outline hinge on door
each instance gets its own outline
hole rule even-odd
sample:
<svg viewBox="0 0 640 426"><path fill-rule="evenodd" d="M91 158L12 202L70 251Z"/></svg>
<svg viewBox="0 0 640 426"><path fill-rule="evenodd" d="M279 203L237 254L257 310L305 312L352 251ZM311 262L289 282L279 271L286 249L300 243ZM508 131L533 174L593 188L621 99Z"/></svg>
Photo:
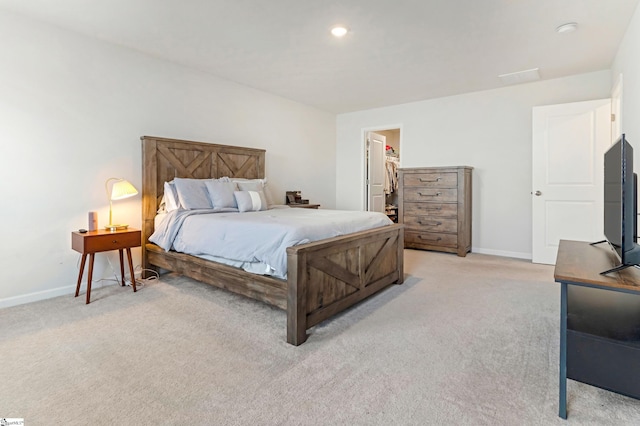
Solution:
<svg viewBox="0 0 640 426"><path fill-rule="evenodd" d="M612 113L611 116L611 122L615 122L616 118L616 115Z"/></svg>
<svg viewBox="0 0 640 426"><path fill-rule="evenodd" d="M368 137L366 140L366 147L369 148L370 146L370 140Z"/></svg>

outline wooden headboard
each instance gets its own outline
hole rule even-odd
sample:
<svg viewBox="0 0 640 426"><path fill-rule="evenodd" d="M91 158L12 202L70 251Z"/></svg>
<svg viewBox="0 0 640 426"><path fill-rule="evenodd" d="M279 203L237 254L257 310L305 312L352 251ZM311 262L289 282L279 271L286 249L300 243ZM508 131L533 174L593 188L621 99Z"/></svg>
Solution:
<svg viewBox="0 0 640 426"><path fill-rule="evenodd" d="M143 249L154 229L154 219L164 191L164 182L170 181L176 177L205 179L203 178L238 177L252 179L265 177L265 150L182 140L171 139L148 136L142 136L142 211L142 241Z"/></svg>

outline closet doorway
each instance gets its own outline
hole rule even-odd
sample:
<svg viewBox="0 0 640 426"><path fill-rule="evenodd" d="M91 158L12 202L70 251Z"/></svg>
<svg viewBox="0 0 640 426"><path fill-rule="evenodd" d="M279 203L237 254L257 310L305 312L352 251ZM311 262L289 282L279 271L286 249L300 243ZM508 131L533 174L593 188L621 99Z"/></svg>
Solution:
<svg viewBox="0 0 640 426"><path fill-rule="evenodd" d="M367 211L375 211L386 213L393 221L397 223L397 208L398 204L397 195L397 169L400 163L400 128L390 128L381 130L365 131L365 207Z"/></svg>

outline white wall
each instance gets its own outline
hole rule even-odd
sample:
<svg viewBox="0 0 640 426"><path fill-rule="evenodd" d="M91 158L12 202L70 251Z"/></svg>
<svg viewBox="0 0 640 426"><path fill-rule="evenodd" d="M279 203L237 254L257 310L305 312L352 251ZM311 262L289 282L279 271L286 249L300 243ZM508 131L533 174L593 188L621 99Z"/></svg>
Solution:
<svg viewBox="0 0 640 426"><path fill-rule="evenodd" d="M305 197L328 208L335 207L335 115L318 110L119 47L81 36L0 10L0 158L2 206L0 264L0 307L74 292L79 255L70 249L70 232L87 226L87 211L98 210L100 224L105 226L108 215L108 204L104 188L105 179L113 176L124 177L141 190L141 135L152 135L266 149L267 176L276 199L284 198L284 191L290 189L302 190ZM141 204L139 196L114 203L114 221L141 226ZM96 255L95 279L113 276L106 258L118 269L117 253ZM135 263L139 265L139 248L134 253Z"/></svg>
<svg viewBox="0 0 640 426"><path fill-rule="evenodd" d="M634 148L634 163L636 172L640 172L640 7L638 7L635 12L631 20L617 54L612 67L612 81L616 82L621 73L623 82L622 103L622 131Z"/></svg>
<svg viewBox="0 0 640 426"><path fill-rule="evenodd" d="M337 207L347 209L363 209L363 167L363 129L394 127L401 124L400 162L402 167L469 165L474 167L473 180L473 251L485 253L525 258L531 258L532 230L531 197L532 107L610 97L611 81L609 70L474 93L338 115L337 120Z"/></svg>

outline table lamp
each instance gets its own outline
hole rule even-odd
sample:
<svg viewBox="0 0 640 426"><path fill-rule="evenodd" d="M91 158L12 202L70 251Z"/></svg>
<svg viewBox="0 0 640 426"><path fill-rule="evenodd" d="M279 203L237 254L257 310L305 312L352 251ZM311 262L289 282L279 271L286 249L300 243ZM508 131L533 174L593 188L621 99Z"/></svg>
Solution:
<svg viewBox="0 0 640 426"><path fill-rule="evenodd" d="M104 228L108 230L113 231L129 228L127 224L113 224L112 219L112 201L127 198L138 194L138 192L132 184L126 180L121 178L109 178L105 183L105 187L110 206L109 215L109 224ZM110 191L108 187L109 181L115 180Z"/></svg>

